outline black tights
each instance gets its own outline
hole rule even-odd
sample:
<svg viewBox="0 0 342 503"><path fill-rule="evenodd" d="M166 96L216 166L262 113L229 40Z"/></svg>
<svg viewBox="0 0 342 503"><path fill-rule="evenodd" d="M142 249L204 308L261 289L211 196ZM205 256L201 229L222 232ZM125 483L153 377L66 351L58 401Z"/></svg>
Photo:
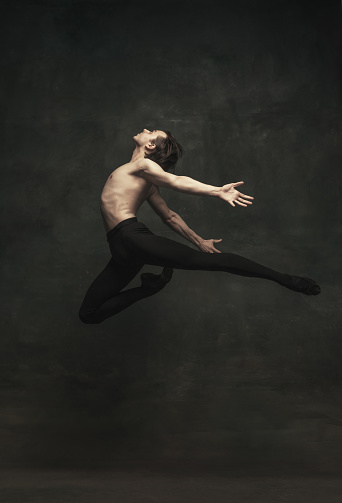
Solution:
<svg viewBox="0 0 342 503"><path fill-rule="evenodd" d="M124 287L135 277L145 264L179 269L192 270L223 271L243 276L265 278L286 286L289 276L278 272L235 254L229 253L208 253L195 250L187 246L166 238L155 235L142 223L138 222L136 217L121 221L107 236L112 257L105 268L92 283L86 294L79 312L80 319L86 323L98 323L128 307L132 304L156 292L144 285L121 292Z"/></svg>

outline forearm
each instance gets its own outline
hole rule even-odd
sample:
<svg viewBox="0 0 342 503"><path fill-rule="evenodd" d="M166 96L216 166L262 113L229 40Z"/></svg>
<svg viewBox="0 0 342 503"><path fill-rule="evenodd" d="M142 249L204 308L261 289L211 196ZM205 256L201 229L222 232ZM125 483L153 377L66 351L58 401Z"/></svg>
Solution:
<svg viewBox="0 0 342 503"><path fill-rule="evenodd" d="M172 185L169 187L176 191L183 192L194 195L211 196L217 197L220 193L221 187L214 186L203 183L189 177L185 176L175 176Z"/></svg>
<svg viewBox="0 0 342 503"><path fill-rule="evenodd" d="M202 243L203 239L199 236L191 229L188 226L182 218L178 214L173 212L171 217L166 220L165 219L165 223L174 231L186 239L190 242L198 246Z"/></svg>

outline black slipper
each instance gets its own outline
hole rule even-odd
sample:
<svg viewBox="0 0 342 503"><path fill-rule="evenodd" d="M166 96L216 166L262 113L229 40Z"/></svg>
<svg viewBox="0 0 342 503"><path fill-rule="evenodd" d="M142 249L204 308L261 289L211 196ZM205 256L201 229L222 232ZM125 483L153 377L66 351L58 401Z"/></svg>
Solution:
<svg viewBox="0 0 342 503"><path fill-rule="evenodd" d="M313 280L307 277L289 276L292 284L284 285L287 288L297 292L303 293L306 295L318 295L321 291L321 289L319 285ZM307 287L303 287L303 279L307 283Z"/></svg>
<svg viewBox="0 0 342 503"><path fill-rule="evenodd" d="M173 272L173 268L167 268L165 267L160 275L158 275L151 273L144 273L140 276L142 283L142 287L158 291L165 287L167 283L171 280Z"/></svg>

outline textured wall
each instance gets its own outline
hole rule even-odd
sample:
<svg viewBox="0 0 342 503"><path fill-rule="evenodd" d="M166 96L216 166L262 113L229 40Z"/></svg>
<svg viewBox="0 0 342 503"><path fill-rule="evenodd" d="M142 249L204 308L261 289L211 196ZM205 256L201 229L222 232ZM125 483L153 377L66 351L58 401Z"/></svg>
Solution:
<svg viewBox="0 0 342 503"><path fill-rule="evenodd" d="M1 463L10 466L108 466L129 463L180 463L212 469L336 471L341 461L342 426L341 394L340 235L341 97L341 20L338 0L319 5L288 1L197 2L51 1L11 2L2 10L2 56L1 83L4 101L1 132L5 149L1 150L3 222L1 374ZM285 272L313 276L323 287L318 298L303 297L264 280L242 278L219 273L176 271L172 283L158 296L147 299L98 326L84 326L78 319L78 308L88 285L110 258L99 211L99 194L110 170L129 160L133 149L132 136L145 127L171 130L186 150L178 172L215 185L244 179L246 193L256 197L252 208L232 208L220 201L162 190L166 200L202 237L224 238L220 250L238 253ZM154 232L180 240L145 206L138 215Z"/></svg>

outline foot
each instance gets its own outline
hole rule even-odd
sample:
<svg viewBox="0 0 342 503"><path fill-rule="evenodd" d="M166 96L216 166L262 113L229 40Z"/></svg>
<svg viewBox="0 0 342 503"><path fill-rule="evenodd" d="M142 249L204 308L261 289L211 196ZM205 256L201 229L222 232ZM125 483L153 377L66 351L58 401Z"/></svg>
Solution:
<svg viewBox="0 0 342 503"><path fill-rule="evenodd" d="M163 289L166 285L171 280L173 272L173 268L164 267L161 274L157 275L152 273L145 273L141 274L142 287L148 290L152 293L156 293Z"/></svg>
<svg viewBox="0 0 342 503"><path fill-rule="evenodd" d="M305 277L301 277L288 275L287 277L288 281L283 286L297 292L303 293L307 295L318 295L321 291L320 286L313 280L309 278Z"/></svg>

